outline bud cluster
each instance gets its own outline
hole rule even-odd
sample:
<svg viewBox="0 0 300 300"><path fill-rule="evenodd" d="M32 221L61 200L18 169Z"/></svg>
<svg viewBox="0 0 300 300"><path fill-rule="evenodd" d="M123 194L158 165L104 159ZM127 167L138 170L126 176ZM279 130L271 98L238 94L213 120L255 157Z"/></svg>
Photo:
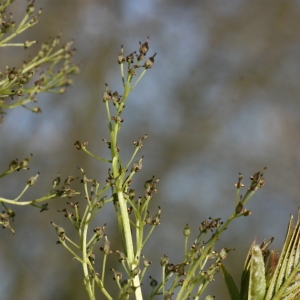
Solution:
<svg viewBox="0 0 300 300"><path fill-rule="evenodd" d="M260 171L256 173L252 176L250 178L252 182L249 189L253 191L255 191L260 188L264 186L265 184L265 178L264 180L262 171ZM267 168L262 169L264 170Z"/></svg>
<svg viewBox="0 0 300 300"><path fill-rule="evenodd" d="M33 103L37 102L37 94L44 92L64 93L66 87L72 84L72 80L68 77L79 72L78 67L72 63L72 59L75 49L71 49L73 42L67 43L59 48L60 35L42 44L36 55L27 61L24 61L22 67L10 66L6 66L5 72L0 72L0 92L1 96L0 107L0 123L2 120L6 109L22 106L35 113L41 112L40 107L28 107L26 103ZM4 11L11 1L7 1L5 4L1 3L0 12L0 46L21 46L27 48L36 43L36 41L26 41L23 43L12 43L11 40L22 33L25 30L32 27L38 23L38 17L41 13L41 9L37 15L33 15L34 11L34 1L30 2L27 7L26 14L18 26L14 21L11 13L8 18Z"/></svg>
<svg viewBox="0 0 300 300"><path fill-rule="evenodd" d="M15 211L10 208L6 208L6 206L3 206L7 209L4 212L3 210L1 214L0 212L0 224L4 230L6 228L10 229L14 234L14 231L12 227L10 225L10 220L14 223Z"/></svg>
<svg viewBox="0 0 300 300"><path fill-rule="evenodd" d="M234 249L223 248L219 253L210 248L207 248L203 242L201 243L196 240L182 262L176 264L169 262L169 258L166 254L160 259L160 263L164 270L165 276L165 282L169 281L171 277L175 274L176 276L174 280L177 284L172 284L170 289L166 290L164 295L172 295L178 287L185 285L189 286L189 292L200 286L205 286L208 282L213 281L215 275L219 270L222 264L222 260L226 258L229 251ZM160 287L155 279L150 276L151 281L150 285L154 288L158 286L157 290L153 290L152 295L156 294ZM202 291L201 289L197 291L197 296L201 295ZM212 262L206 267L206 264L210 261Z"/></svg>
<svg viewBox="0 0 300 300"><path fill-rule="evenodd" d="M153 177L145 182L142 196L137 197L136 192L132 185L134 176L143 170L143 156L136 158L137 153L143 146L143 141L147 138L147 134L139 138L134 144L135 148L131 157L126 164L122 161L120 149L117 144L121 126L124 121L122 116L129 94L148 69L153 68L155 53L152 57L146 58L149 48L149 36L144 43L139 42L139 49L125 56L123 46L118 57L124 89L122 95L117 91L110 90L108 84L105 84L105 89L101 99L106 110L108 122L109 140L102 139L109 149L110 155L109 159L97 156L88 150L88 142L75 141L74 145L77 149L83 151L97 160L109 164L106 180L101 187L98 181L87 178L83 169L79 168L83 175L81 182L84 186L85 196L85 206L82 213L79 207L79 203L67 203L71 208L61 210L78 232L81 243L77 244L70 240L62 229L56 229L60 243L78 259L84 266L84 281L87 291L93 290L95 282L104 294L109 295L104 286L104 274L98 275L94 268L96 256L93 251L96 242L103 238L103 243L100 249L103 255L103 274L105 270L105 263L109 254L117 254L119 262L125 270L128 278L124 279L121 272L110 269L114 273L114 278L120 290L120 299L129 299L131 294L140 295L141 282L146 270L151 264L142 253L142 249L156 226L160 224L162 211L160 207L154 216L150 215L148 208L150 201L157 192L157 184L160 180ZM104 205L112 202L114 208L123 247L122 251L112 249L110 241L104 231L104 226L94 228L94 236L88 240L87 236L90 223ZM143 69L135 83L131 84L133 77L137 74L139 69ZM44 57L47 50L45 44L40 53L40 57ZM127 63L127 73L125 79L124 72L124 67ZM37 81L37 86L43 86L43 81ZM178 267L178 272L182 273L182 267ZM104 195L109 190L110 196ZM144 226L148 232L144 233ZM77 255L78 250L83 253ZM136 235L132 234L136 229Z"/></svg>
<svg viewBox="0 0 300 300"><path fill-rule="evenodd" d="M81 194L70 187L71 182L79 178L78 177L70 176L69 176L62 182L62 186L60 188L59 186L61 182L60 174L59 173L55 179L54 179L52 183L52 187L49 193L49 195L51 195L54 197L65 197L70 198L75 196L76 195Z"/></svg>
<svg viewBox="0 0 300 300"><path fill-rule="evenodd" d="M140 160L133 165L130 175L127 177L126 181L127 190L124 194L128 200L131 205L128 209L129 215L133 209L139 211L142 219L146 224L155 226L160 224L161 214L162 212L160 207L158 207L158 211L155 216L151 216L149 210L147 209L149 202L153 197L156 192L157 194L157 184L160 180L155 178L154 176L150 179L145 182L144 185L145 190L143 196L139 196L135 202L136 194L135 189L131 188L130 186L132 182L130 178L132 174L141 170L141 162ZM116 197L115 200L119 200Z"/></svg>
<svg viewBox="0 0 300 300"><path fill-rule="evenodd" d="M220 222L221 218L218 218L214 219L210 217L208 220L206 219L200 223L199 229L200 233L206 233L209 229L212 233L214 231L212 230L219 228L223 223L224 222Z"/></svg>
<svg viewBox="0 0 300 300"><path fill-rule="evenodd" d="M31 159L33 155L31 154L30 153L30 157L26 158L19 162L18 158L17 158L13 160L9 163L9 169L5 172L13 172L23 170L27 170L29 169L28 166Z"/></svg>
<svg viewBox="0 0 300 300"><path fill-rule="evenodd" d="M42 212L49 209L48 207L48 203L38 204L40 203L52 199L59 197L66 197L70 198L74 196L80 194L70 187L71 182L76 179L76 177L70 176L67 177L62 186L58 188L61 180L59 174L52 183L52 187L48 193L44 196L33 200L27 201L19 201L24 194L27 190L29 188L36 184L40 174L39 172L34 176L28 178L25 186L18 196L12 200L1 197L1 204L6 209L2 213L0 217L0 224L5 228L9 228L14 234L14 230L10 227L10 219L14 220L15 214L14 210L7 208L6 204L15 205L30 205L37 208ZM20 161L16 158L10 162L7 170L1 174L0 173L0 178L5 176L11 173L22 170L29 170L29 164L32 157L31 153L30 156Z"/></svg>
<svg viewBox="0 0 300 300"><path fill-rule="evenodd" d="M123 83L130 83L133 77L133 76L137 75L137 69L142 67L145 71L153 67L154 63L154 59L156 55L156 52L153 56L146 58L149 48L149 37L147 37L147 40L143 43L139 42L139 47L138 51L135 51L131 53L126 56L124 54L124 49L122 44L121 49L121 50L118 56L118 62L121 66L121 71L122 75ZM123 64L127 62L127 80L125 80L123 72ZM143 75L145 73L142 73L132 88L133 88Z"/></svg>
<svg viewBox="0 0 300 300"><path fill-rule="evenodd" d="M236 197L236 203L235 214L238 216L248 216L252 214L250 210L244 208L244 206L257 190L265 185L265 180L263 176L263 171L267 169L266 168L265 166L264 168L250 177L251 183L249 188L244 196L240 195L240 190L245 186L242 182L243 176L240 172L239 174L237 183L235 183L235 187L237 188Z"/></svg>

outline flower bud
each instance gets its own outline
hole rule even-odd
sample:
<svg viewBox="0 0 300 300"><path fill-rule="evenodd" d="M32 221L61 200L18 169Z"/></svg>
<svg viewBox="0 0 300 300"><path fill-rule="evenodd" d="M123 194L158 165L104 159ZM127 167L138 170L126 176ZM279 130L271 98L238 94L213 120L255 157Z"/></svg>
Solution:
<svg viewBox="0 0 300 300"><path fill-rule="evenodd" d="M12 160L9 165L9 169L11 170L15 170L18 169L19 166L18 159L14 159L16 160Z"/></svg>
<svg viewBox="0 0 300 300"><path fill-rule="evenodd" d="M42 111L40 107L36 106L37 107L34 107L30 110L34 113L41 113Z"/></svg>
<svg viewBox="0 0 300 300"><path fill-rule="evenodd" d="M79 178L77 177L75 177L70 175L70 176L67 177L64 182L67 186L68 185L73 181Z"/></svg>
<svg viewBox="0 0 300 300"><path fill-rule="evenodd" d="M146 224L151 225L152 225L152 218L149 211L147 211L147 215L145 221Z"/></svg>
<svg viewBox="0 0 300 300"><path fill-rule="evenodd" d="M263 173L262 172L267 168L265 167L264 169L256 173L252 176L250 178L252 182L249 189L253 191L255 191L259 188L263 187L265 185L265 181L263 177Z"/></svg>
<svg viewBox="0 0 300 300"><path fill-rule="evenodd" d="M85 148L88 144L88 142L81 143L80 141L76 141L74 144L77 149L80 150L83 148Z"/></svg>
<svg viewBox="0 0 300 300"><path fill-rule="evenodd" d="M6 212L9 218L11 218L13 221L15 216L15 211L13 209L9 208L8 208Z"/></svg>
<svg viewBox="0 0 300 300"><path fill-rule="evenodd" d="M137 172L141 171L142 167L142 163L143 155L142 158L138 160L138 161L134 163L132 168L131 172Z"/></svg>
<svg viewBox="0 0 300 300"><path fill-rule="evenodd" d="M52 222L51 223L55 228L57 234L60 239L60 240L64 241L65 239L65 230L61 227Z"/></svg>
<svg viewBox="0 0 300 300"><path fill-rule="evenodd" d="M146 69L149 69L153 67L154 61L154 57L155 57L157 53L156 52L153 56L147 59L143 67Z"/></svg>
<svg viewBox="0 0 300 300"><path fill-rule="evenodd" d="M102 249L100 247L100 251L101 249L105 254L109 254L111 253L110 248L110 243L106 235L105 236L105 240L104 245Z"/></svg>
<svg viewBox="0 0 300 300"><path fill-rule="evenodd" d="M79 203L78 202L72 203L74 202L67 202L67 203L70 207L74 209L78 209L79 207Z"/></svg>
<svg viewBox="0 0 300 300"><path fill-rule="evenodd" d="M238 188L236 189L239 189L245 186L241 181L243 178L243 177L242 173L239 173L238 180L238 182L234 185Z"/></svg>
<svg viewBox="0 0 300 300"><path fill-rule="evenodd" d="M112 91L108 90L108 86L106 84L106 90L103 94L103 102L109 101L111 98L111 92Z"/></svg>
<svg viewBox="0 0 300 300"><path fill-rule="evenodd" d="M26 40L24 43L24 48L26 49L30 47L31 46L37 42L35 40L31 41ZM39 57L40 56L40 52L38 52ZM42 57L45 55L41 54L44 55Z"/></svg>
<svg viewBox="0 0 300 300"><path fill-rule="evenodd" d="M235 210L236 214L238 214L242 212L243 208L243 205L240 200L239 203L237 205Z"/></svg>
<svg viewBox="0 0 300 300"><path fill-rule="evenodd" d="M54 188L60 184L61 179L60 178L60 174L58 173L57 177L53 180L52 184L52 188Z"/></svg>
<svg viewBox="0 0 300 300"><path fill-rule="evenodd" d="M105 225L106 225L105 223L103 227L97 227L92 230L95 232L95 233L97 237L96 236L97 241L101 239L104 235Z"/></svg>
<svg viewBox="0 0 300 300"><path fill-rule="evenodd" d="M101 209L104 205L105 204L105 200L106 196L102 197L97 203L96 202L97 208Z"/></svg>
<svg viewBox="0 0 300 300"><path fill-rule="evenodd" d="M95 255L96 254L92 253L88 256L89 261L93 264L95 263Z"/></svg>
<svg viewBox="0 0 300 300"><path fill-rule="evenodd" d="M164 297L164 300L172 300L172 297L173 293L169 294L168 292Z"/></svg>
<svg viewBox="0 0 300 300"><path fill-rule="evenodd" d="M136 52L137 51L134 52L130 54L126 57L126 61L129 63L133 63L134 61L134 55Z"/></svg>
<svg viewBox="0 0 300 300"><path fill-rule="evenodd" d="M1 33L3 33L3 34L9 31L12 26L13 25L9 22L5 22L4 20L2 20L1 25L2 25L0 29Z"/></svg>
<svg viewBox="0 0 300 300"><path fill-rule="evenodd" d="M152 222L153 225L159 225L160 223L161 214L161 210L160 207L158 207L159 209L158 213L153 217Z"/></svg>
<svg viewBox="0 0 300 300"><path fill-rule="evenodd" d="M221 258L222 259L226 259L227 255L229 252L230 251L235 249L230 248L232 249L228 248L222 248L219 254Z"/></svg>
<svg viewBox="0 0 300 300"><path fill-rule="evenodd" d="M168 264L169 260L168 256L165 254L164 255L164 256L160 258L160 262L161 266L166 266Z"/></svg>
<svg viewBox="0 0 300 300"><path fill-rule="evenodd" d="M137 74L136 69L138 66L136 65L135 64L132 68L128 69L128 73L131 75L136 75Z"/></svg>
<svg viewBox="0 0 300 300"><path fill-rule="evenodd" d="M123 123L124 119L119 116L114 117L116 116L114 116L110 118L112 119L112 120L119 124Z"/></svg>
<svg viewBox="0 0 300 300"><path fill-rule="evenodd" d="M9 82L10 81L11 81L16 78L17 74L17 72L14 67L13 69L9 71L7 75L8 75Z"/></svg>
<svg viewBox="0 0 300 300"><path fill-rule="evenodd" d="M121 284L122 289L123 288L127 286L128 284L128 280L126 279L122 281Z"/></svg>
<svg viewBox="0 0 300 300"><path fill-rule="evenodd" d="M0 215L0 219L2 228L10 228L12 230L10 226L9 220L9 216L5 213L1 213Z"/></svg>
<svg viewBox="0 0 300 300"><path fill-rule="evenodd" d="M18 96L22 96L23 95L23 91L19 89L19 90L16 91L16 95Z"/></svg>
<svg viewBox="0 0 300 300"><path fill-rule="evenodd" d="M149 36L148 35L146 42L142 44L140 43L142 42L139 42L140 44L139 52L144 55L147 54L147 53L149 49L149 42L148 44L149 40Z"/></svg>
<svg viewBox="0 0 300 300"><path fill-rule="evenodd" d="M137 274L138 276L141 272L140 268L138 267L140 266L136 266L132 271L131 269L131 273L133 276L134 278Z"/></svg>
<svg viewBox="0 0 300 300"><path fill-rule="evenodd" d="M156 287L158 285L158 281L153 278L150 276L148 277L151 279L150 286L152 287Z"/></svg>
<svg viewBox="0 0 300 300"><path fill-rule="evenodd" d="M147 260L144 255L142 255L143 261L144 266L147 267L152 264L152 262Z"/></svg>
<svg viewBox="0 0 300 300"><path fill-rule="evenodd" d="M142 148L143 144L142 143L143 140L149 136L146 134L142 137L141 136L137 142L134 142L134 145L139 148Z"/></svg>
<svg viewBox="0 0 300 300"><path fill-rule="evenodd" d="M126 261L126 257L124 253L123 253L118 250L114 251L118 254L118 260L121 264L123 261Z"/></svg>
<svg viewBox="0 0 300 300"><path fill-rule="evenodd" d="M28 166L31 159L33 155L31 154L30 153L30 157L26 158L25 159L21 161L19 165L21 169L27 170L30 169L26 166Z"/></svg>
<svg viewBox="0 0 300 300"><path fill-rule="evenodd" d="M119 55L118 56L118 63L121 64L125 62L126 60L125 56L123 54L123 45L121 45L121 51Z"/></svg>
<svg viewBox="0 0 300 300"><path fill-rule="evenodd" d="M31 3L27 6L26 13L29 15L33 14L34 10L34 2Z"/></svg>
<svg viewBox="0 0 300 300"><path fill-rule="evenodd" d="M146 181L144 185L144 188L147 190L149 190L152 185L154 181L154 177L155 177L154 175L151 179Z"/></svg>
<svg viewBox="0 0 300 300"><path fill-rule="evenodd" d="M248 216L252 214L253 213L249 210L245 209L242 211L242 213L244 216Z"/></svg>
<svg viewBox="0 0 300 300"><path fill-rule="evenodd" d="M21 77L20 75L19 82L19 83L23 85L29 82L30 78L29 76L23 75Z"/></svg>
<svg viewBox="0 0 300 300"><path fill-rule="evenodd" d="M184 228L183 233L185 237L188 237L191 233L191 232L190 228L188 224L186 224L186 226Z"/></svg>
<svg viewBox="0 0 300 300"><path fill-rule="evenodd" d="M135 198L136 194L134 189L129 189L128 191L128 195L129 199L133 200Z"/></svg>
<svg viewBox="0 0 300 300"><path fill-rule="evenodd" d="M111 271L113 271L114 275L113 279L119 282L122 280L122 273L120 272L115 271L112 267Z"/></svg>
<svg viewBox="0 0 300 300"><path fill-rule="evenodd" d="M166 275L171 274L169 273L174 273L176 272L176 268L174 264L170 263L169 262L166 266L165 271Z"/></svg>
<svg viewBox="0 0 300 300"><path fill-rule="evenodd" d="M142 53L140 53L137 58L137 60L138 62L144 60L145 58L144 54Z"/></svg>
<svg viewBox="0 0 300 300"><path fill-rule="evenodd" d="M121 96L119 96L117 91L115 91L112 95L112 101L114 105L115 105L120 102Z"/></svg>
<svg viewBox="0 0 300 300"><path fill-rule="evenodd" d="M39 175L39 173L37 173L37 175L28 179L27 183L29 186L33 186L37 181L37 179Z"/></svg>

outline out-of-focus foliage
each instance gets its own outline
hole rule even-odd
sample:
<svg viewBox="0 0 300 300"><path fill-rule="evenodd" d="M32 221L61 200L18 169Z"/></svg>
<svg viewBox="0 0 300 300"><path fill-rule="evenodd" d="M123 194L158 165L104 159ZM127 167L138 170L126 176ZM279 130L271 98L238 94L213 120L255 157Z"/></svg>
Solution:
<svg viewBox="0 0 300 300"><path fill-rule="evenodd" d="M7 65L5 71L0 71L0 121L1 123L5 111L20 106L22 106L36 113L40 112L40 108L36 106L31 108L25 104L29 103L33 103L37 102L37 95L44 92L61 93L65 92L65 87L70 85L72 82L69 75L78 73L78 68L72 62L73 50L71 47L74 42L70 42L59 48L60 37L58 36L47 42L41 44L40 48L34 56L23 62L22 66L11 65ZM0 48L5 47L21 47L25 50L35 44L35 40L31 41L25 40L21 43L13 41L21 34L39 23L38 17L43 12L40 9L35 15L34 1L28 4L25 15L19 24L14 21L13 14L6 11L9 7L12 1L8 0L1 4L0 11L1 28L0 31ZM19 55L25 56L20 48Z"/></svg>
<svg viewBox="0 0 300 300"><path fill-rule="evenodd" d="M52 92L63 93L66 86L71 84L70 75L78 73L78 68L72 62L73 51L71 48L72 42L66 44L59 49L59 37L53 39L49 42L43 43L37 53L30 59L24 61L21 67L11 66L6 66L6 72L0 72L0 122L2 122L3 116L7 110L21 106L30 110L36 113L42 111L37 106L30 108L27 103L36 103L38 95L44 92ZM14 206L20 206L31 205L40 208L42 212L47 209L47 203L40 206L39 203L58 197L74 197L77 193L69 187L69 183L66 183L59 187L59 183L54 181L51 189L45 196L37 197L29 201L22 201L22 197L29 187L33 186L36 183L39 173L35 175L29 178L20 194L11 199L0 196L0 203L4 210L0 216L0 224L4 228L8 228L14 232L10 222L15 219L15 211L11 208ZM34 16L34 2L30 2L27 7L22 20L18 24L14 20L13 14L6 11L9 8L12 1L8 0L0 4L0 18L1 22L0 35L0 50L4 47L23 47L25 50L37 42L25 40L21 43L14 42L14 39L18 37L25 31L38 24L38 17L41 13L41 10ZM31 156L20 161L17 159L12 160L5 171L0 174L0 178L21 170L28 170Z"/></svg>

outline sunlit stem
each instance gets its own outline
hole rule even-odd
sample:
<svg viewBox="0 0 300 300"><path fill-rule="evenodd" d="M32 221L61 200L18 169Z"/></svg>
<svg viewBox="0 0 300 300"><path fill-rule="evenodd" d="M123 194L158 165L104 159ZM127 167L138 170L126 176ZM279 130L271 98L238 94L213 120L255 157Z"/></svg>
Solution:
<svg viewBox="0 0 300 300"><path fill-rule="evenodd" d="M29 185L26 185L25 187L18 197L13 200L16 202L23 196L23 195L29 187Z"/></svg>
<svg viewBox="0 0 300 300"><path fill-rule="evenodd" d="M139 146L138 148L137 146L134 152L131 157L131 158L128 163L126 167L126 169L129 169L129 167L132 163L132 162L136 155L139 150Z"/></svg>
<svg viewBox="0 0 300 300"><path fill-rule="evenodd" d="M124 71L124 63L121 63L120 65L121 75L123 86L125 86L125 82Z"/></svg>
<svg viewBox="0 0 300 300"><path fill-rule="evenodd" d="M98 156L92 153L83 146L82 148L81 146L81 150L89 155L94 158L100 161L105 162L111 163L111 160L108 160Z"/></svg>
<svg viewBox="0 0 300 300"><path fill-rule="evenodd" d="M102 283L104 286L105 273L106 267L107 255L105 252L103 257L102 272L102 278L101 276Z"/></svg>
<svg viewBox="0 0 300 300"><path fill-rule="evenodd" d="M184 250L185 257L187 255L187 251L188 241L188 236L185 236Z"/></svg>
<svg viewBox="0 0 300 300"><path fill-rule="evenodd" d="M142 73L141 73L139 77L133 85L131 89L132 91L134 88L138 83L144 75L146 73L147 69L144 69Z"/></svg>

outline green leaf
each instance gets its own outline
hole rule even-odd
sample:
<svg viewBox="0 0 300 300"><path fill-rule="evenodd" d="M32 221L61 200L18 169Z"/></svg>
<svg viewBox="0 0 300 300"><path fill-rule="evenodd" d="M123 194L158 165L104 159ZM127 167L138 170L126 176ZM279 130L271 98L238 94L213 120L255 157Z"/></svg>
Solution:
<svg viewBox="0 0 300 300"><path fill-rule="evenodd" d="M248 300L250 276L250 273L252 261L252 256L253 246L257 243L254 241L249 250L245 263L241 281L240 299L243 300ZM270 255L270 250L269 252L268 248L272 242L273 242L274 238L272 238L266 242L266 240L263 240L259 246L260 249L263 256L264 260Z"/></svg>
<svg viewBox="0 0 300 300"><path fill-rule="evenodd" d="M300 293L300 227L300 208L298 214L298 220L296 226L293 225L293 216L291 216L289 223L285 241L281 255L278 263L271 280L270 281L268 290L265 299L268 300L270 299L275 300L279 299L294 300L299 299Z"/></svg>
<svg viewBox="0 0 300 300"><path fill-rule="evenodd" d="M262 250L259 245L255 244L253 244L251 250L250 272L250 276L248 294L248 299L251 300L263 300L266 292L266 286L265 271L264 260L262 252Z"/></svg>
<svg viewBox="0 0 300 300"><path fill-rule="evenodd" d="M230 297L231 300L238 300L240 299L240 295L237 287L231 275L227 270L223 264L221 265L221 269L225 282L225 283L227 287Z"/></svg>
<svg viewBox="0 0 300 300"><path fill-rule="evenodd" d="M270 252L266 261L266 279L267 289L269 288L270 284L275 272L276 268L278 264L279 256L278 250L277 249L270 251Z"/></svg>

